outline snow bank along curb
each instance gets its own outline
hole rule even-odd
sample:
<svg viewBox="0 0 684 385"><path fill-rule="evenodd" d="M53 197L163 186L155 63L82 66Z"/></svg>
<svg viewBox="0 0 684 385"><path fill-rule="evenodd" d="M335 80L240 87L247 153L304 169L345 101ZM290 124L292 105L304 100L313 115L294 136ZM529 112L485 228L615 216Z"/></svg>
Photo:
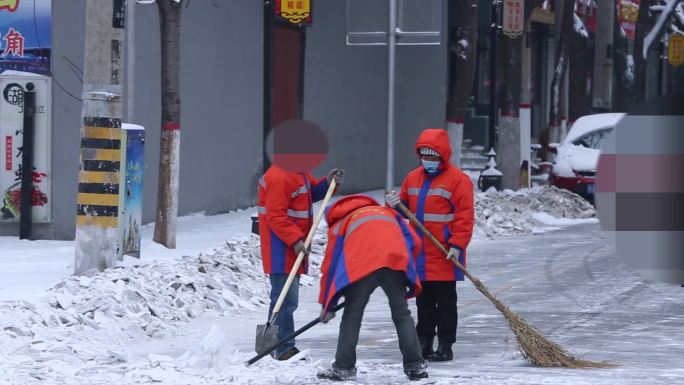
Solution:
<svg viewBox="0 0 684 385"><path fill-rule="evenodd" d="M551 186L541 186L515 191L507 190L500 192L492 191L476 194L475 213L475 225L474 238L486 237L491 238L506 235L520 235L536 233L551 229L556 229L556 227L549 228L549 225L566 225L585 222L589 219L597 217L594 207L581 197L569 191ZM558 219L558 221L549 220L548 216Z"/></svg>

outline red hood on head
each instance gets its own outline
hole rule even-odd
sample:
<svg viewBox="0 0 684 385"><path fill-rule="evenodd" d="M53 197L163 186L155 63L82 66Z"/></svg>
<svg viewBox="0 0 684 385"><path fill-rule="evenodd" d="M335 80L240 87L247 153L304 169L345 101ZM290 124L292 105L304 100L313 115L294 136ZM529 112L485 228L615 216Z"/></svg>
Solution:
<svg viewBox="0 0 684 385"><path fill-rule="evenodd" d="M421 147L426 147L431 148L439 153L445 165L449 164L452 152L447 131L443 129L435 128L428 128L422 132L416 142L416 151L418 154Z"/></svg>
<svg viewBox="0 0 684 385"><path fill-rule="evenodd" d="M339 220L351 212L357 209L368 206L377 206L381 205L377 201L370 197L365 195L358 194L348 196L339 200L335 203L327 207L325 211L325 216L328 226L332 226Z"/></svg>

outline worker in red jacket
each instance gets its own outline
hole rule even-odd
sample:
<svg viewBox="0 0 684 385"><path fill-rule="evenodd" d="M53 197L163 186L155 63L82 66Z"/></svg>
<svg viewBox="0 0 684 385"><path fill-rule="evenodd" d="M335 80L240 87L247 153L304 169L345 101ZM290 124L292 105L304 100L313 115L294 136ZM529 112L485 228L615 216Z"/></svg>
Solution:
<svg viewBox="0 0 684 385"><path fill-rule="evenodd" d="M423 356L431 361L448 361L453 359L452 345L456 339L456 331L458 323L456 281L463 280L463 273L457 269L449 259L456 259L466 267L466 250L471 239L474 223L474 194L473 185L469 177L456 166L450 163L451 150L447 132L442 129L426 129L420 134L415 147L421 162L421 166L411 171L403 182L400 195L391 190L386 196L387 205L394 208L400 201L409 209L442 244L449 252L447 258L419 229L415 229L423 240L423 249L416 260L417 270L423 285L423 292L416 300L418 311L417 331L420 339ZM433 351L434 335L438 336L438 349Z"/></svg>
<svg viewBox="0 0 684 385"><path fill-rule="evenodd" d="M416 273L414 258L421 250L421 242L417 235L397 212L387 207L380 206L374 199L363 195L352 195L342 199L326 210L326 217L329 227L326 254L321 268L322 272L319 301L322 305L321 320L326 323L334 315L329 311L336 306L340 297L345 296L345 305L341 323L335 360L331 368L318 373L319 378L343 381L353 381L356 377L356 348L364 310L372 293L377 287L381 287L389 299L391 313L399 339L399 345L403 358L404 373L411 379L416 380L428 377L417 334L406 299L420 292L421 285Z"/></svg>
<svg viewBox="0 0 684 385"><path fill-rule="evenodd" d="M334 179L339 187L343 182L344 170L332 169L327 177L316 180L307 172L297 172L284 169L274 164L267 171L259 181L258 190L258 213L262 260L264 273L269 275L271 285L269 318L297 257L300 252L305 253L305 258L297 273L288 291L275 322L280 336L287 336L294 332L293 314L298 306L299 274L307 274L309 250L304 246L304 241L313 223L312 203L323 199L329 186L328 181ZM287 360L298 353L294 339L275 351L274 358L281 360Z"/></svg>

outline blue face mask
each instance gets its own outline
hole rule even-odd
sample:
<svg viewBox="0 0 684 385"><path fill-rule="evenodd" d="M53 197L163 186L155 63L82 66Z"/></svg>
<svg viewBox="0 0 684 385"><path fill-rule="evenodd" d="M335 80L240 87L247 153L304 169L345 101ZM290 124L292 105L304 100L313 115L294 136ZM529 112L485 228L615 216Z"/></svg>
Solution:
<svg viewBox="0 0 684 385"><path fill-rule="evenodd" d="M439 166L441 162L439 161L438 161L421 160L423 166L427 173L432 174L438 171Z"/></svg>

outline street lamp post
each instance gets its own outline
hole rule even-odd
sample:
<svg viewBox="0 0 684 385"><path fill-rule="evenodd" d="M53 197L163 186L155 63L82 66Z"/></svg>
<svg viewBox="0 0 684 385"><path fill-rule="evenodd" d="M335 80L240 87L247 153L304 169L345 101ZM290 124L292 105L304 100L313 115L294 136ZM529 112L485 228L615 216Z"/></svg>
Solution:
<svg viewBox="0 0 684 385"><path fill-rule="evenodd" d="M490 105L489 128L489 144L490 148L494 148L496 144L497 105L496 100L496 62L498 30L498 14L497 9L499 1L497 0L493 0L491 7L491 21L490 44L489 67L489 79L490 83L489 98Z"/></svg>

